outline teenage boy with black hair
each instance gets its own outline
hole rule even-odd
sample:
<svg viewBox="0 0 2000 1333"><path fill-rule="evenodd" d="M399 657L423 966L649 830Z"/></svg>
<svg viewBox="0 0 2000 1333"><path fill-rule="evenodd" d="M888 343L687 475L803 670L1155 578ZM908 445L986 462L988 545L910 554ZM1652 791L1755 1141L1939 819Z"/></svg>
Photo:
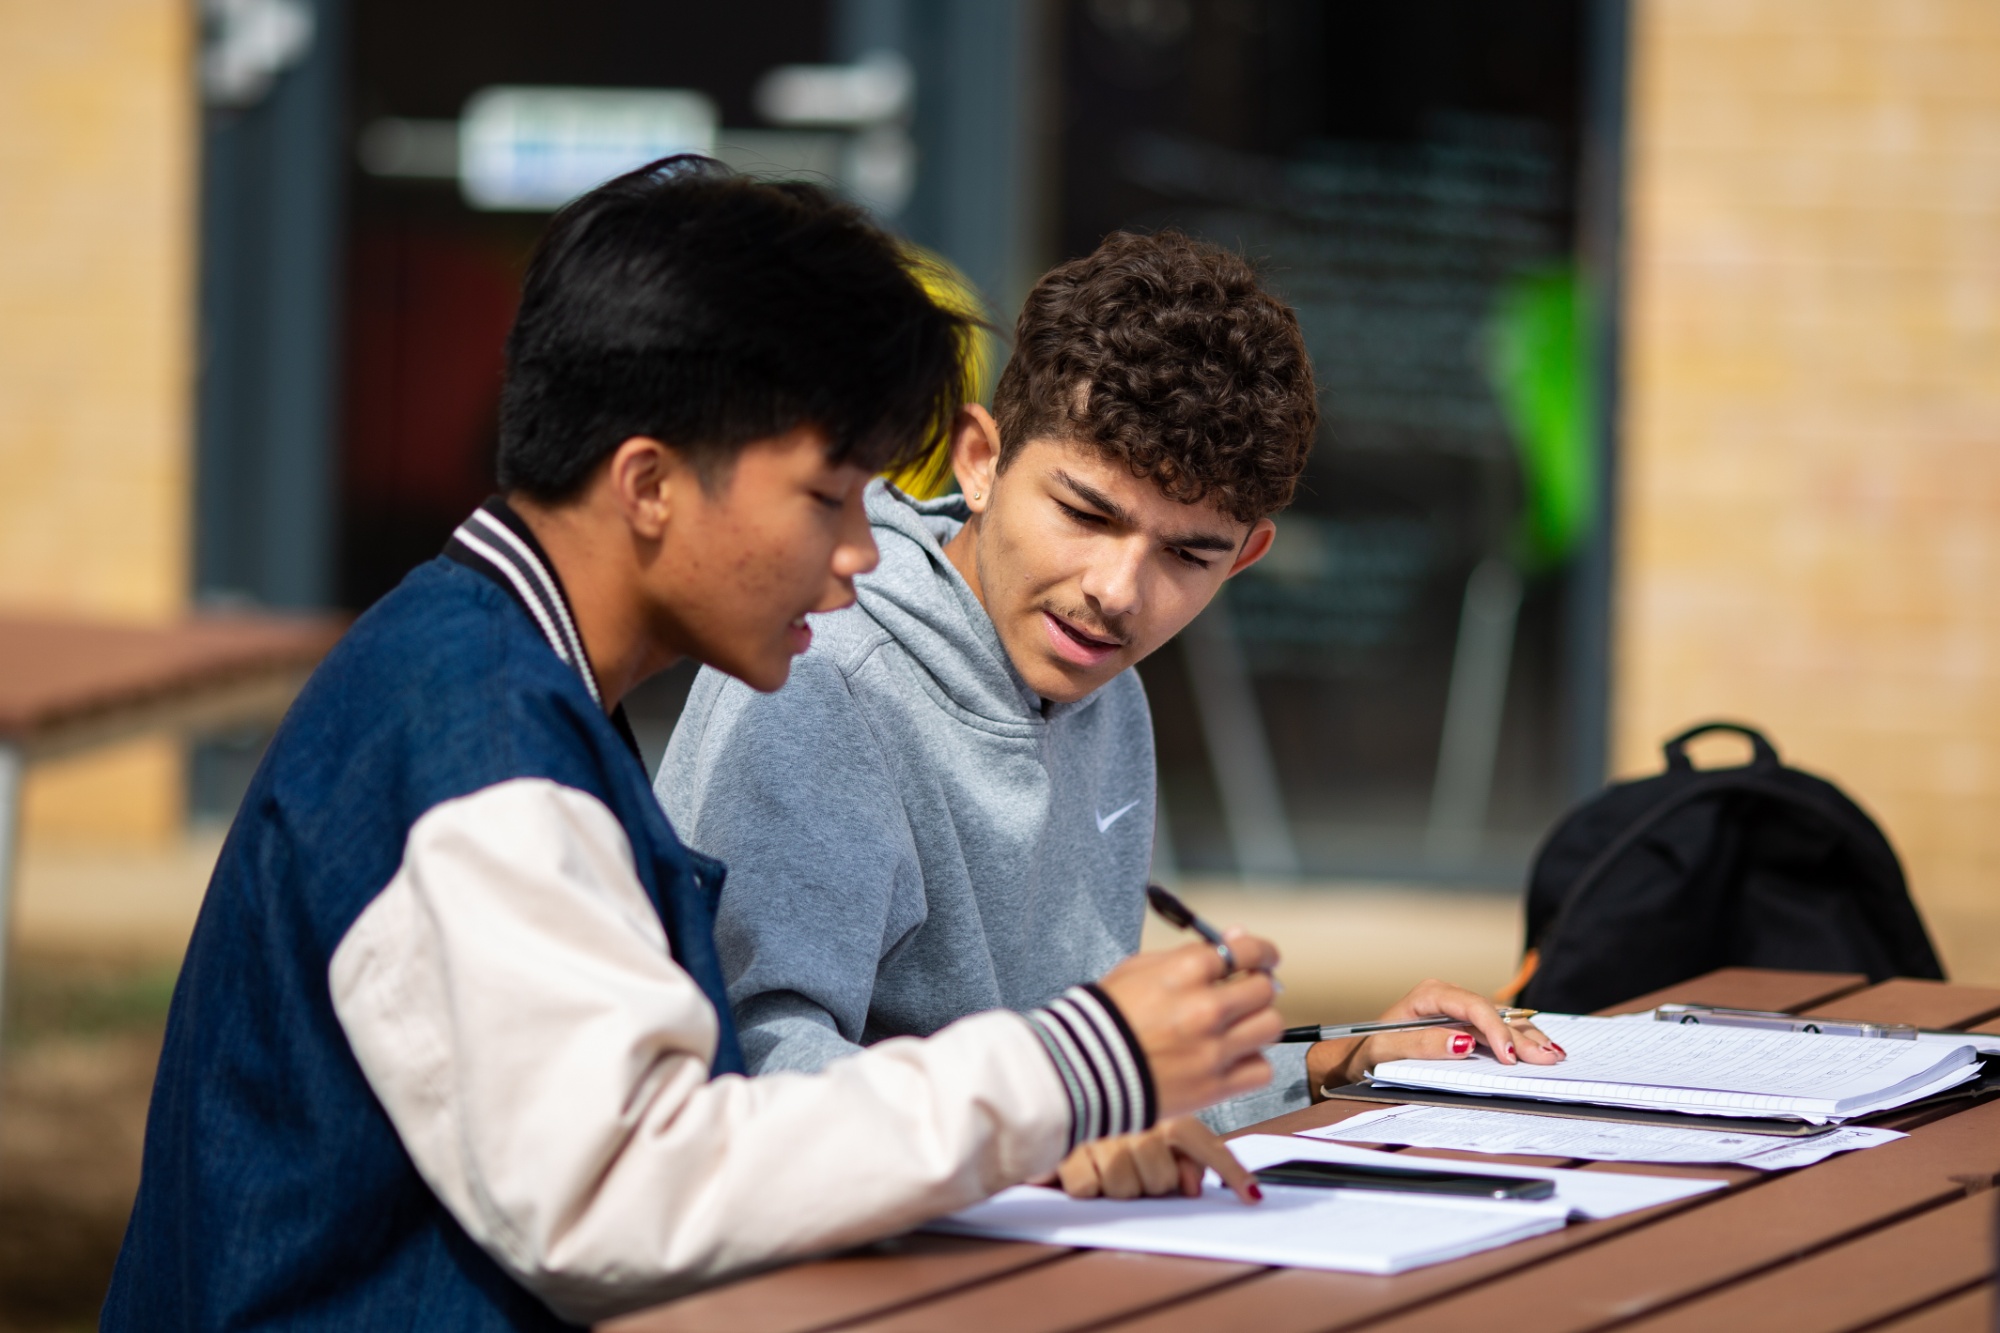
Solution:
<svg viewBox="0 0 2000 1333"><path fill-rule="evenodd" d="M1304 466L1318 423L1313 377L1295 318L1239 257L1177 233L1112 235L1095 253L1048 273L1028 297L991 412L970 404L952 426L949 457L963 494L918 503L877 482L866 498L883 562L857 585L858 605L816 621L816 641L781 692L758 696L711 670L700 674L660 769L659 796L689 842L730 862L716 933L751 1071L819 1069L880 1039L932 1032L972 1011L1033 1007L1138 948L1155 821L1155 767L1149 708L1133 665L1182 630L1232 576L1263 557ZM1381 1058L1467 1056L1474 1043L1465 1033L1436 1029L1402 1036L1277 1048L1270 1088L1215 1110L1217 1128L1231 1128L1302 1106L1329 1080L1347 1081ZM1191 1191L1190 1160L1226 1169L1232 1159L1198 1122L1083 1146L1061 1169L1062 1184L1078 1195ZM1458 988L1426 981L1389 1012L1395 1018L1445 1012L1470 1020L1505 1062L1561 1058L1534 1028L1507 1029L1490 1002Z"/></svg>
<svg viewBox="0 0 2000 1333"><path fill-rule="evenodd" d="M1127 963L1031 1012L974 1016L929 1040L888 1044L817 1076L745 1080L709 929L721 866L686 851L660 813L617 702L634 684L684 654L772 690L810 639L805 613L842 607L876 556L860 496L870 474L902 462L959 407L962 324L927 300L892 240L814 188L734 179L700 160L672 160L602 186L557 216L532 262L508 350L499 471L506 495L471 515L445 550L361 618L304 689L261 764L220 858L180 974L149 1120L143 1180L103 1318L106 1329L554 1329L633 1308L725 1272L889 1234L1052 1168L1077 1141L1137 1129L1264 1081L1258 1048L1275 1033L1268 944L1241 935L1235 976L1212 948Z"/></svg>

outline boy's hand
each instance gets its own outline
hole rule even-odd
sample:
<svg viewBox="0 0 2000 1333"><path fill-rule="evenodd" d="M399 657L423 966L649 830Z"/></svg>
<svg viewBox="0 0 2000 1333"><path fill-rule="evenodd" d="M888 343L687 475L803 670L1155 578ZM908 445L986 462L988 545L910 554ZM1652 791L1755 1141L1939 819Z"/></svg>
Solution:
<svg viewBox="0 0 2000 1333"><path fill-rule="evenodd" d="M1075 1199L1100 1197L1123 1199L1178 1193L1191 1198L1200 1195L1204 1168L1212 1168L1244 1203L1257 1203L1263 1196L1255 1179L1235 1158L1223 1140L1199 1121L1187 1117L1163 1120L1144 1133L1086 1142L1070 1154L1058 1168L1057 1179L1066 1193Z"/></svg>
<svg viewBox="0 0 2000 1333"><path fill-rule="evenodd" d="M1273 1074L1261 1050L1282 1035L1282 1021L1272 1006L1274 988L1269 972L1278 962L1278 953L1268 941L1232 930L1227 939L1239 970L1225 977L1218 949L1201 943L1129 957L1099 980L1132 1029L1150 1065L1162 1118L1182 1115L1266 1085Z"/></svg>
<svg viewBox="0 0 2000 1333"><path fill-rule="evenodd" d="M1396 1059L1464 1059L1483 1042L1502 1065L1524 1062L1545 1065L1559 1063L1567 1053L1530 1023L1505 1024L1493 1002L1463 988L1427 979L1381 1016L1387 1021L1447 1014L1467 1020L1467 1028L1432 1028L1314 1044L1307 1055L1308 1084L1315 1099L1323 1087L1359 1081L1374 1065Z"/></svg>

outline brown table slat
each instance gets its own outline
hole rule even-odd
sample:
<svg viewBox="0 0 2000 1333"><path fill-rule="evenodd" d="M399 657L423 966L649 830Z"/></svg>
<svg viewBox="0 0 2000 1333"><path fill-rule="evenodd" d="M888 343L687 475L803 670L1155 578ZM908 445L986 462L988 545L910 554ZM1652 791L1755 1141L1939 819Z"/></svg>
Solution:
<svg viewBox="0 0 2000 1333"><path fill-rule="evenodd" d="M199 617L171 626L131 626L0 616L0 736L29 741L51 729L76 725L99 715L141 706L160 698L208 686L234 677L314 665L341 635L344 625L332 619L261 615Z"/></svg>
<svg viewBox="0 0 2000 1333"><path fill-rule="evenodd" d="M1692 1003L1744 1008L1791 1011L1822 1003L1866 985L1866 977L1856 974L1789 972L1742 968L1724 968L1692 980L1673 985L1601 1011L1604 1015L1638 1012L1667 1003Z"/></svg>
<svg viewBox="0 0 2000 1333"><path fill-rule="evenodd" d="M781 1269L709 1290L598 1327L605 1333L802 1333L941 1294L1073 1253L1064 1247L988 1241L920 1233L820 1262Z"/></svg>
<svg viewBox="0 0 2000 1333"><path fill-rule="evenodd" d="M1339 1310L1346 1316L1408 1304L1408 1275L1396 1278L1303 1269L1271 1269L1254 1280L1211 1291L1108 1326L1105 1333L1208 1333L1215 1330L1253 1330L1257 1333L1319 1333L1330 1328L1330 1310Z"/></svg>
<svg viewBox="0 0 2000 1333"><path fill-rule="evenodd" d="M1995 1326L1995 1287L1991 1282L1877 1327L1872 1333L1993 1333Z"/></svg>
<svg viewBox="0 0 2000 1333"><path fill-rule="evenodd" d="M1597 1328L1617 1319L1637 1316L1882 1224L1905 1213L1947 1202L1965 1190L1953 1177L2000 1174L2000 1103L1993 1103L1920 1128L1908 1139L1851 1154L1689 1207L1638 1230L1621 1234L1371 1327L1403 1333L1479 1327L1483 1333L1553 1333Z"/></svg>
<svg viewBox="0 0 2000 1333"><path fill-rule="evenodd" d="M1119 1315L1178 1300L1265 1271L1256 1265L1092 1249L866 1322L843 1326L843 1333L935 1333L939 1330L975 1329L982 1333L1052 1333L1096 1324Z"/></svg>
<svg viewBox="0 0 2000 1333"><path fill-rule="evenodd" d="M1924 1028L1952 1028L2000 1014L2000 990L1912 978L1895 978L1819 1004L1800 1012L1817 1017L1861 1019L1881 1023L1907 1023Z"/></svg>
<svg viewBox="0 0 2000 1333"><path fill-rule="evenodd" d="M1994 1273L1994 1195L1987 1190L1825 1250L1772 1272L1689 1302L1657 1316L1619 1326L1631 1333L1706 1333L1713 1329L1782 1328L1789 1333L1836 1333L1917 1308Z"/></svg>

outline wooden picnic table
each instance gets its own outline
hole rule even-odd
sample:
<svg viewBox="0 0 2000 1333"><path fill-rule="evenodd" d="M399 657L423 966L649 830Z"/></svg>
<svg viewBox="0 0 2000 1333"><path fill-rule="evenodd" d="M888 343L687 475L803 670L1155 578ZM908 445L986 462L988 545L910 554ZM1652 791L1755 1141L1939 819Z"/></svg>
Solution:
<svg viewBox="0 0 2000 1333"><path fill-rule="evenodd" d="M279 718L309 674L344 629L343 622L324 617L233 614L196 617L174 625L150 627L0 615L0 979L4 977L22 782L29 763L157 733L197 736L232 726Z"/></svg>
<svg viewBox="0 0 2000 1333"><path fill-rule="evenodd" d="M604 1326L605 1333L809 1333L816 1330L1047 1333L1085 1329L1137 1333L1237 1329L1284 1333L1366 1329L1374 1333L1558 1333L1775 1329L1806 1333L1877 1330L1887 1333L1990 1333L1995 1327L1995 1183L2000 1180L2000 1099L1917 1112L1883 1122L1911 1137L1793 1171L1592 1163L1550 1158L1477 1156L1476 1160L1726 1179L1729 1189L1621 1217L1572 1225L1557 1233L1391 1277L917 1234L716 1287ZM2000 989L1898 979L1871 986L1861 976L1725 969L1607 1010L1627 1013L1669 1002L1706 1003L2000 1033ZM1368 1109L1362 1102L1326 1102L1244 1131L1281 1133L1328 1125ZM1407 1149L1412 1156L1473 1157Z"/></svg>

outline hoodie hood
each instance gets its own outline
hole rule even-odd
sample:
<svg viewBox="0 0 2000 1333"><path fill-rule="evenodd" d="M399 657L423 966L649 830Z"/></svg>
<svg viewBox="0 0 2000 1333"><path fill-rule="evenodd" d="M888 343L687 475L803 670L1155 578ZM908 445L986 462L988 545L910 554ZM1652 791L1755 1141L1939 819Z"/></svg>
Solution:
<svg viewBox="0 0 2000 1333"><path fill-rule="evenodd" d="M878 569L855 580L859 606L924 669L953 704L980 716L1001 722L1046 721L1089 704L1097 694L1069 704L1045 703L1020 677L1003 647L993 620L942 549L971 517L963 498L958 493L919 502L879 478L868 485L864 500L880 553Z"/></svg>

